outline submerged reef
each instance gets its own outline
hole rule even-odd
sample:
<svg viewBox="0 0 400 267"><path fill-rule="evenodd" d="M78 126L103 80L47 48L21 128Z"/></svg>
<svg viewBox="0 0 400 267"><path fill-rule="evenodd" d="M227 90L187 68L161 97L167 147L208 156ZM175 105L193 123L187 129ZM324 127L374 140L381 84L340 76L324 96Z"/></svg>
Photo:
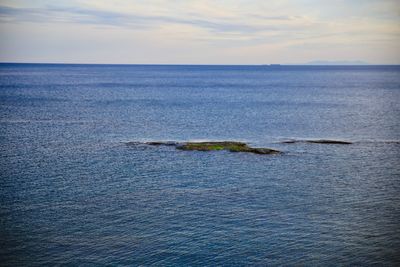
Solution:
<svg viewBox="0 0 400 267"><path fill-rule="evenodd" d="M228 141L206 142L182 142L182 143L171 141L153 141L151 142L140 143L138 142L128 142L127 145L134 145L143 144L153 146L174 146L176 149L188 151L219 151L224 150L232 152L244 152L258 154L277 154L282 152L280 151L268 148L256 148L248 146L247 144L242 142Z"/></svg>

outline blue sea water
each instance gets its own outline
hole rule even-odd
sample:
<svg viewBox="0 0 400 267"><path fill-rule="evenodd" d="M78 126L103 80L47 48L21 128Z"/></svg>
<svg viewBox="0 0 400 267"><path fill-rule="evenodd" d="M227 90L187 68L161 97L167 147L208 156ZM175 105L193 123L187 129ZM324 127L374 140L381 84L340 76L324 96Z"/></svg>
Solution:
<svg viewBox="0 0 400 267"><path fill-rule="evenodd" d="M0 64L0 266L84 265L88 266L131 265L181 266L306 265L400 265L400 66L197 66ZM283 155L255 155L246 153L183 151L170 147L126 146L127 141L151 141L156 140L240 140L253 145L283 150ZM352 141L353 145L333 145L304 143L282 144L280 140L330 139Z"/></svg>

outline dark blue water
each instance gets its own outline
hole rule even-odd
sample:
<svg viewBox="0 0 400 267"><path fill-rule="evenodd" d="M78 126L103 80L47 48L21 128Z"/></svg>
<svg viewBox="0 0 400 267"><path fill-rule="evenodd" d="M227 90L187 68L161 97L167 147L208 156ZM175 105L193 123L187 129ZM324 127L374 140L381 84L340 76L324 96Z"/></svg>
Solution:
<svg viewBox="0 0 400 267"><path fill-rule="evenodd" d="M0 69L0 205L0 265L10 266L27 265L178 265L182 266L209 265L395 265L400 263L400 66L326 67L286 66L132 66L98 65L25 65L1 64ZM283 155L273 156L241 153L180 151L170 147L126 146L125 142L152 140L237 140L285 151ZM332 139L352 141L353 145L329 145L304 143L280 144L284 139Z"/></svg>

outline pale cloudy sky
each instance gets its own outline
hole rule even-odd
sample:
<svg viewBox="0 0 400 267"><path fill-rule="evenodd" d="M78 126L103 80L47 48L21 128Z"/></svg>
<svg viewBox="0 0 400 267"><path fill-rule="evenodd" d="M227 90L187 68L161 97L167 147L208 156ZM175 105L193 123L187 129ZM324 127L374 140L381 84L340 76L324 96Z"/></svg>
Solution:
<svg viewBox="0 0 400 267"><path fill-rule="evenodd" d="M0 62L114 63L153 64L239 64L302 63L315 60L360 60L375 64L400 64L400 0L219 0L27 0L0 0Z"/></svg>

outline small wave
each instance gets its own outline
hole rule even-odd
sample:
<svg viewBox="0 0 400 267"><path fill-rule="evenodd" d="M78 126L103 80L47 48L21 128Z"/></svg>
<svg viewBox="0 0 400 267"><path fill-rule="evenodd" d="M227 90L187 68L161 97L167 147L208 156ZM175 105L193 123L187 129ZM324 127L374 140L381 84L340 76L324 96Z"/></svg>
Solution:
<svg viewBox="0 0 400 267"><path fill-rule="evenodd" d="M27 119L29 120L23 119L0 119L0 123L11 124L19 124L38 123L60 123L75 124L79 124L88 123L88 121L72 120L58 120L48 119L50 120L42 119L31 119L33 120Z"/></svg>

